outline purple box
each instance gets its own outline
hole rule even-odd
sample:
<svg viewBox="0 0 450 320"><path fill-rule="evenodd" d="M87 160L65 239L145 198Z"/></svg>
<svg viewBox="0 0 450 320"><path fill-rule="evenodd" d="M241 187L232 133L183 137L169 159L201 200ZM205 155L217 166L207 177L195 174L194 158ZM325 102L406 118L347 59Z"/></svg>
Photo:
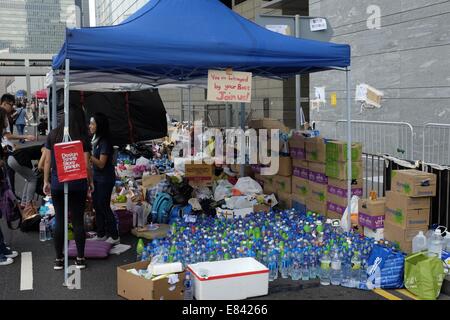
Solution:
<svg viewBox="0 0 450 320"><path fill-rule="evenodd" d="M328 193L344 198L348 197L347 196L347 189L344 189L337 187L329 185L328 186ZM356 189L352 189L352 196L355 195L359 197L362 197L363 195L363 190L362 188L358 188Z"/></svg>
<svg viewBox="0 0 450 320"><path fill-rule="evenodd" d="M306 158L306 154L305 149L299 148L290 148L290 156L294 159L301 160L305 160Z"/></svg>
<svg viewBox="0 0 450 320"><path fill-rule="evenodd" d="M358 216L359 224L362 226L367 227L373 230L377 229L384 228L384 224L385 216L371 216L361 212L359 212Z"/></svg>
<svg viewBox="0 0 450 320"><path fill-rule="evenodd" d="M319 173L309 170L308 179L309 180L313 182L325 185L328 183L328 178L325 174L321 173Z"/></svg>
<svg viewBox="0 0 450 320"><path fill-rule="evenodd" d="M339 214L342 215L345 213L346 207L341 206L331 202L327 202L327 209L331 211Z"/></svg>

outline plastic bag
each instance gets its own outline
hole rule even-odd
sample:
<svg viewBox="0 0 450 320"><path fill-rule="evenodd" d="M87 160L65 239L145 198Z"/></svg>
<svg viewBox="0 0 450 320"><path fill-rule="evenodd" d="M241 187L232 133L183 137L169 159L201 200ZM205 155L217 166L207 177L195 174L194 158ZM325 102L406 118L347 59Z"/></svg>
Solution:
<svg viewBox="0 0 450 320"><path fill-rule="evenodd" d="M231 196L232 194L232 190L233 186L229 181L225 180L219 180L217 187L215 188L214 195L214 199L215 201L219 201Z"/></svg>
<svg viewBox="0 0 450 320"><path fill-rule="evenodd" d="M263 190L259 183L249 177L242 177L240 178L239 178L236 184L232 190L234 196L235 195L247 195L262 194Z"/></svg>
<svg viewBox="0 0 450 320"><path fill-rule="evenodd" d="M352 196L351 201L351 219L352 223L357 223L358 211L358 205L359 197L357 196ZM343 231L349 232L352 226L348 224L348 207L347 207L341 219L341 227L345 230Z"/></svg>
<svg viewBox="0 0 450 320"><path fill-rule="evenodd" d="M149 159L148 159L144 157L141 157L136 160L136 164L134 165L139 166L148 166L149 164Z"/></svg>
<svg viewBox="0 0 450 320"><path fill-rule="evenodd" d="M402 253L380 245L375 245L368 260L368 267L367 269L368 279L367 283L368 289L379 288L391 289L403 287L403 281L404 269L405 255Z"/></svg>
<svg viewBox="0 0 450 320"><path fill-rule="evenodd" d="M407 257L405 263L405 287L411 292L422 299L430 300L434 300L438 298L440 293L442 284L445 276L443 264L441 260L437 257L430 257L422 252L417 253Z"/></svg>
<svg viewBox="0 0 450 320"><path fill-rule="evenodd" d="M232 196L234 197L227 198L225 199L226 207L229 209L235 209L252 208L254 204L255 203L251 201L245 196Z"/></svg>

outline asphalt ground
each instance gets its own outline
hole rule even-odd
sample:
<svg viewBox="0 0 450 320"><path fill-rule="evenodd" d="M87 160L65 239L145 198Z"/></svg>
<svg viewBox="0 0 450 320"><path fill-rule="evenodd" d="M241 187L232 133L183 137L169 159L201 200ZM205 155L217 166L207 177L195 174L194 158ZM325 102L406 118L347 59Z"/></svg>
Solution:
<svg viewBox="0 0 450 320"><path fill-rule="evenodd" d="M53 271L54 252L53 241L40 242L38 232L23 233L19 231L14 231L5 237L10 237L12 249L19 252L19 256L12 265L0 267L0 300L123 300L117 294L117 267L134 262L136 258L135 253L137 238L131 235L121 237L121 243L131 245L131 249L120 255L110 255L107 259L97 260L88 260L86 269L81 271L81 289L70 290L63 286L64 276L63 271ZM269 295L251 299L253 300L389 300L414 300L419 299L405 289L395 290L383 290L367 291L347 288L339 286L321 286L318 280L302 281L295 281L280 278L275 281L269 283ZM32 258L32 283L32 290L21 290L22 253L30 251ZM23 180L16 174L16 190L22 190ZM449 296L441 294L438 300L450 300ZM74 264L72 259L69 264Z"/></svg>

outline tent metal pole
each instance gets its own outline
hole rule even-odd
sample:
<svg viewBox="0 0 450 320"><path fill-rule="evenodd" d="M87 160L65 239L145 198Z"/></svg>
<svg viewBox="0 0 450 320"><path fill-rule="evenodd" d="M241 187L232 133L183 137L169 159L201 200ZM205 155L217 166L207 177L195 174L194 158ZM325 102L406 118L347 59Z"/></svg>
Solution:
<svg viewBox="0 0 450 320"><path fill-rule="evenodd" d="M301 114L301 74L300 76L299 74L295 76L296 82L295 86L296 90L296 130L300 130ZM300 15L295 15L295 32L296 38L300 38Z"/></svg>
<svg viewBox="0 0 450 320"><path fill-rule="evenodd" d="M180 121L183 122L184 120L184 99L183 90L185 89L181 88L180 87L180 92L181 108L181 114Z"/></svg>
<svg viewBox="0 0 450 320"><path fill-rule="evenodd" d="M191 126L191 110L192 112L191 107L191 86L189 86L188 89L188 123L190 129Z"/></svg>
<svg viewBox="0 0 450 320"><path fill-rule="evenodd" d="M347 110L347 166L348 174L347 189L348 219L347 221L350 231L351 227L351 200L352 194L351 190L352 178L352 161L351 157L352 151L352 141L351 118L351 103L350 80L351 82L350 74L350 70L348 67L346 70L346 76Z"/></svg>
<svg viewBox="0 0 450 320"><path fill-rule="evenodd" d="M57 71L53 70L52 89L52 106L51 111L52 115L51 117L52 129L56 129L57 125L57 99L56 72Z"/></svg>
<svg viewBox="0 0 450 320"><path fill-rule="evenodd" d="M51 130L51 123L50 106L50 96L51 88L47 87L47 107L46 105L47 112L48 132L49 134Z"/></svg>
<svg viewBox="0 0 450 320"><path fill-rule="evenodd" d="M245 103L241 103L240 108L240 126L243 132L245 132ZM245 148L246 142L245 133L244 135L244 139L242 139L241 152L244 156L244 161L245 159L245 155L246 151ZM240 166L240 176L243 177L244 177L245 169L245 163L241 163ZM239 155L238 158L240 158Z"/></svg>
<svg viewBox="0 0 450 320"><path fill-rule="evenodd" d="M70 72L70 59L65 59L65 69L64 92L64 142L69 142L69 97L70 89L69 91L70 79L69 80ZM67 281L68 277L68 185L67 181L64 185L64 282L67 287L68 285Z"/></svg>

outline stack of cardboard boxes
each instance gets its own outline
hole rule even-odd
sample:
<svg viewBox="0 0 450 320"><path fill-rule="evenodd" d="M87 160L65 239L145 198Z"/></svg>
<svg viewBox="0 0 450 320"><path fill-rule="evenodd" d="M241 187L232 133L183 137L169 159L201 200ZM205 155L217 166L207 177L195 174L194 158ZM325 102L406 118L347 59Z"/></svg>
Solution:
<svg viewBox="0 0 450 320"><path fill-rule="evenodd" d="M331 140L326 143L326 156L325 173L328 178L327 187L327 192L328 196L327 201L327 217L334 219L340 219L345 212L348 202L347 193L348 195L347 164L347 143L342 141ZM362 158L362 145L359 143L353 143L351 150L352 172L352 181L351 194L362 198L363 192L363 181ZM352 221L355 223L358 221Z"/></svg>
<svg viewBox="0 0 450 320"><path fill-rule="evenodd" d="M259 137L259 129L267 129L269 134L267 144L269 150L268 154L269 158L271 154L279 156L279 167L276 175L261 175L261 169L265 166L261 164L252 165L253 172L255 172L255 180L259 182L262 186L265 194L275 194L281 207L286 209L292 207L291 193L292 177L292 160L290 156L283 154L283 144L281 140L277 150L271 150L271 139L279 138L279 136L271 134L270 129L278 129L282 133L288 133L289 129L283 125L280 121L272 119L265 118L260 120L252 120L250 124L250 128L256 129ZM271 165L266 165L267 167Z"/></svg>
<svg viewBox="0 0 450 320"><path fill-rule="evenodd" d="M391 190L386 193L386 216L384 226L384 239L397 243L402 250L407 253L411 253L412 249L412 240L419 231L423 231L424 233L428 230L431 204L431 197L436 196L436 188L437 178L435 174L414 170L394 170L392 174L391 186Z"/></svg>
<svg viewBox="0 0 450 320"><path fill-rule="evenodd" d="M358 225L363 228L363 234L368 237L374 238L377 240L383 239L383 234L385 218L385 214L386 198L380 198L376 199L359 199L358 218Z"/></svg>
<svg viewBox="0 0 450 320"><path fill-rule="evenodd" d="M326 165L326 140L321 137L316 137L305 140L306 159L308 162L308 166L309 172L308 176L310 193L309 191L306 201L307 209L320 214L326 215L327 209L327 190L328 178L325 173Z"/></svg>
<svg viewBox="0 0 450 320"><path fill-rule="evenodd" d="M306 159L305 141L307 138L300 132L295 132L289 141L289 149L292 160L292 204L293 208L294 208L302 213L306 213L306 205L308 196L310 192L309 181L309 165Z"/></svg>

